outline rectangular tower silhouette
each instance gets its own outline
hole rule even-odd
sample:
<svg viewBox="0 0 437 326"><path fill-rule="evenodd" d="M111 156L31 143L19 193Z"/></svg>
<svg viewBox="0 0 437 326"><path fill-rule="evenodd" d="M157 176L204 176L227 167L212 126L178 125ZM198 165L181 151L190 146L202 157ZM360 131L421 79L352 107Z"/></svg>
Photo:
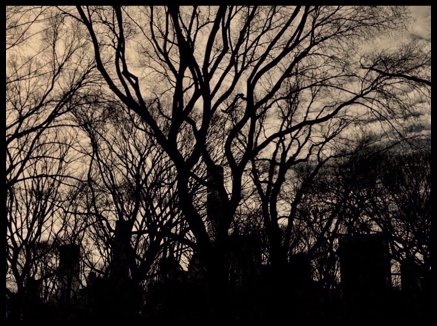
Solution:
<svg viewBox="0 0 437 326"><path fill-rule="evenodd" d="M60 246L60 251L59 270L61 293L61 297L64 302L70 302L70 299L76 294L79 289L80 283L80 246L76 244L69 244Z"/></svg>

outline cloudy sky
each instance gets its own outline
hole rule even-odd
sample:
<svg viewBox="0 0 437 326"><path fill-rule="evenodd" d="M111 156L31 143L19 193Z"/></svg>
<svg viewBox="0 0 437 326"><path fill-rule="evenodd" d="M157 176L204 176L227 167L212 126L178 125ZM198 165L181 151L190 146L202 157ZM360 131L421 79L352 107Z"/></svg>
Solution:
<svg viewBox="0 0 437 326"><path fill-rule="evenodd" d="M411 28L411 33L424 39L430 40L431 34L431 6L410 6L411 11L415 20L414 24Z"/></svg>
<svg viewBox="0 0 437 326"><path fill-rule="evenodd" d="M411 11L415 21L414 22L410 29L412 35L421 38L419 39L431 40L431 6L410 6ZM424 114L418 119L418 123L424 127L422 128L429 130L431 123L431 113L428 106L424 104L423 112Z"/></svg>

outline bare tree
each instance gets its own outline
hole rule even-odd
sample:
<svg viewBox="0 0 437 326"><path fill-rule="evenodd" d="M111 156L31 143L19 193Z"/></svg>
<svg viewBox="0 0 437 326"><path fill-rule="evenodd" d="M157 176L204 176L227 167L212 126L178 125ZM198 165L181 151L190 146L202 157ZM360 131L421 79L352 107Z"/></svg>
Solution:
<svg viewBox="0 0 437 326"><path fill-rule="evenodd" d="M174 168L160 147L156 146L154 139L147 134L147 125L140 119L125 109L118 102L106 103L100 102L104 110L97 108L91 112L85 108L76 112L77 123L84 129L89 140L89 145L83 143L87 150L89 168L87 186L87 198L81 202L83 217L89 224L88 230L102 257L106 257L106 268L114 262L109 253L115 251L114 246L117 239L117 222L126 223L126 230L129 234L125 244L127 252L126 270L133 280L140 282L146 279L156 259L167 242L176 240L192 246L195 244L184 236L185 231L181 219L175 187L175 177ZM113 271L115 266L111 268L99 271L104 274Z"/></svg>
<svg viewBox="0 0 437 326"><path fill-rule="evenodd" d="M56 143L41 144L34 150L33 155L39 159L24 171L22 180L9 189L6 204L7 216L6 261L12 281L7 284L6 291L9 296L15 299L13 318L20 318L20 312L24 304L22 300L24 295L28 290L27 283L36 282L42 290L42 285L46 285L44 292L52 292L57 285L53 283L57 265L57 248L62 241L63 223L59 206L64 201L63 194L64 184L67 178L61 176L67 174L67 165L65 161L69 152L69 146L67 142L61 146ZM50 298L46 294L44 299ZM62 141L61 137L57 138Z"/></svg>
<svg viewBox="0 0 437 326"><path fill-rule="evenodd" d="M52 123L56 120L59 126L66 122L59 120L61 116L81 103L86 93L82 93L82 89L92 83L91 74L93 66L86 58L85 46L79 34L67 33L65 23L60 15L52 10L47 14L45 10L39 15L46 14L44 25L31 27L39 31L31 38L35 42L40 41L40 49L27 49L23 45L17 48L18 39L7 53L6 90L6 173L7 189L18 181L26 167L32 164L32 153L34 148L38 147L40 138L45 136L44 132L48 129L57 127ZM19 11L17 19L14 15L9 16L10 22L22 17ZM10 29L11 38L15 36L14 29ZM68 26L73 29L79 27L74 25ZM24 38L21 34L17 38Z"/></svg>
<svg viewBox="0 0 437 326"><path fill-rule="evenodd" d="M251 161L254 172L260 168L255 166L269 156L268 169L278 167L279 187L271 187L274 179L270 178L271 191L266 198L273 208L268 210L265 221L270 221L274 231L278 226L276 200L287 169L297 161L319 155L323 161L321 149L339 134L345 124L371 117L388 123L393 127L399 127L396 119L411 114L411 107L393 101L399 76L374 70L374 61L361 65L359 45L375 35L402 28L406 12L405 7L367 7L313 6L282 7L278 6L160 7L85 7L77 6L77 15L68 8L60 8L63 14L81 22L88 32L93 47L97 67L111 91L131 110L137 113L150 126L150 133L172 161L177 171L176 179L180 207L196 239L200 258L206 268L216 298L221 298L226 292L227 282L224 276L225 257L224 249L228 240L228 232L242 198L242 184L247 166ZM193 170L200 160L212 173L223 208L223 213L213 242L209 236L202 216L196 207L190 185L191 180L202 180ZM225 167L230 177L229 185L221 181L212 150L208 145L212 129L217 125L222 126L223 144L214 144L223 154ZM188 144L180 139L180 128L188 128L193 143ZM227 300L216 300L217 310ZM273 248L271 256L284 257ZM165 100L169 106L158 105Z"/></svg>
<svg viewBox="0 0 437 326"><path fill-rule="evenodd" d="M336 272L338 238L343 235L353 235L379 232L383 234L389 245L391 258L398 262L415 260L422 270L423 275L427 275L428 267L427 262L430 256L430 190L429 146L425 141L412 138L396 142L381 143L379 138L372 137L360 138L355 147L343 148L341 157L334 159L321 170L305 193L305 197L298 206L296 231L301 233L295 237L301 250L314 253L315 265L318 280L327 287L336 288L338 269Z"/></svg>
<svg viewBox="0 0 437 326"><path fill-rule="evenodd" d="M80 34L77 23L66 22L60 14L51 7L7 7L6 76L6 231L6 262L7 274L10 278L6 288L7 295L18 298L14 317L19 317L26 285L34 280L40 283L45 281L52 274L55 262L47 257L53 257L62 229L62 225L58 208L69 181L78 176L70 168L75 158L72 150L75 139L69 132L67 120L64 119L70 111L86 101L87 88L97 80L93 77L93 64L86 52L86 45Z"/></svg>
<svg viewBox="0 0 437 326"><path fill-rule="evenodd" d="M367 207L366 213L372 217L372 222L388 235L393 258L400 263L410 261L419 266L420 273L423 278L429 278L431 267L431 156L429 139L422 139L413 147L409 144L402 144L391 151L387 155L380 158L379 178L380 182L374 195L369 199L370 203Z"/></svg>

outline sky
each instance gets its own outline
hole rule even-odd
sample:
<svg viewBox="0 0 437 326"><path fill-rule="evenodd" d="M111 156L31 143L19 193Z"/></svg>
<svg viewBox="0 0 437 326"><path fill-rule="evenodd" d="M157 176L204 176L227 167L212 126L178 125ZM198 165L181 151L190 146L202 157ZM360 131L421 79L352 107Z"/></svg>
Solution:
<svg viewBox="0 0 437 326"><path fill-rule="evenodd" d="M410 6L410 9L415 20L415 22L411 28L411 33L420 37L424 39L430 40L431 36L431 6Z"/></svg>
<svg viewBox="0 0 437 326"><path fill-rule="evenodd" d="M412 35L425 40L430 40L431 34L431 6L410 6L410 9L415 21L409 28ZM430 114L427 114L423 119L430 123ZM37 46L36 41L32 46Z"/></svg>
<svg viewBox="0 0 437 326"><path fill-rule="evenodd" d="M408 27L411 36L420 42L417 44L424 44L425 46L431 42L431 6L408 6L412 16L413 20ZM415 118L414 123L416 127L414 134L428 135L430 133L431 119L430 103L428 101L422 102L418 101L416 108L420 111L421 115ZM407 34L401 32L397 35L391 34L374 41L378 47L385 48L390 48L395 47L400 43L406 41ZM379 127L371 127L377 129ZM412 123L411 120L408 124Z"/></svg>
<svg viewBox="0 0 437 326"><path fill-rule="evenodd" d="M412 35L431 42L431 6L410 6L411 12L415 21L414 22L410 29ZM425 126L430 126L431 122L431 113L428 106L426 104L424 108L424 114L419 119L420 123Z"/></svg>

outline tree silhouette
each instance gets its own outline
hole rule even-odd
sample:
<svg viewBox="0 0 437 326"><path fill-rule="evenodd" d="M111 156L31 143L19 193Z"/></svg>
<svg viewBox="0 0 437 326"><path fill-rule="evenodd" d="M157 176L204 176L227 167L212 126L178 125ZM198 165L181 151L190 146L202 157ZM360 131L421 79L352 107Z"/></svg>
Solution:
<svg viewBox="0 0 437 326"><path fill-rule="evenodd" d="M405 247L411 236L426 238L429 234L400 217L388 223L386 201L399 201L398 212L408 217L411 212L399 203L406 200L390 186L390 177L377 171L379 155L368 155L365 144L355 148L353 141L366 130L375 130L379 138L397 141L421 130L414 123L430 105L430 53L427 42L410 37L407 29L409 14L406 6L137 6L61 6L46 8L7 8L7 43L10 65L7 80L7 205L12 206L14 191L34 162L43 163L34 148L60 148L55 138L70 131L71 143L59 141L73 151L65 157L46 157L62 164L67 161L62 181L70 180L57 198L64 239L81 243L85 269L101 275L96 282L85 289L110 300L106 285L134 283L148 288L161 288L151 281L171 275L164 262L172 260L181 277L178 282L169 277L159 291L178 291L173 301L150 294L155 306L146 307L149 315L163 316L175 309L176 301L203 299L204 317L220 320L279 315L302 298L301 312L314 299L314 317L321 311L318 290L304 272L314 268L320 284L329 289L335 288L338 276L336 249L339 233L358 234L380 227L403 241ZM42 54L28 61L16 54L26 50L27 26L38 23L44 25ZM113 290L118 299L108 303L107 318L121 317L126 292ZM426 255L426 240L408 244L412 254ZM395 35L403 37L389 48L375 44ZM47 64L32 67L38 58ZM62 179L52 172L50 177L58 182ZM7 224L15 218L7 211ZM304 296L303 283L311 290ZM29 63L25 72L19 63ZM397 175L395 185L405 177ZM193 289L192 297L182 294ZM36 177L45 177L35 168ZM255 284L253 292L247 284Z"/></svg>
<svg viewBox="0 0 437 326"><path fill-rule="evenodd" d="M37 284L36 289L42 284L46 283L49 276L53 276L54 262L47 257L53 257L63 227L59 205L64 199L64 184L79 176L71 172L69 163L74 162L74 152L72 148L75 141L74 135L62 129L68 125L67 117L69 112L86 102L87 89L93 82L93 62L86 59L85 44L78 32L78 23L66 22L55 8L45 7L7 7L6 76L6 220L6 263L7 277L11 278L6 287L7 296L14 297L13 318L21 318L24 298L26 294L27 284ZM71 28L75 33L67 32L67 28Z"/></svg>
<svg viewBox="0 0 437 326"><path fill-rule="evenodd" d="M397 116L408 114L409 107L398 105L394 102L397 74L383 73L365 67L374 67L374 62L365 66L361 65L362 53L353 49L371 35L401 28L406 13L402 7L279 7L233 6L180 8L176 6L160 7L85 7L77 6L78 15L65 11L69 15L82 22L88 32L93 46L97 67L112 92L126 105L144 119L156 140L174 163L177 170L177 185L181 209L196 239L201 262L205 265L216 298L226 296L227 281L223 278L225 262L224 253L232 220L241 200L241 188L244 171L248 163L262 159L277 145L276 155L284 157L278 175L280 185L286 169L301 157L313 156L326 140L334 139L343 124L370 116L395 126ZM192 168L201 159L211 171L215 163L207 146L211 126L225 120L222 150L226 159L225 164L233 179L228 190L221 183L217 188L224 210L222 218L217 227L216 237L212 243L200 214L193 204L193 196L189 190L190 179L195 178ZM285 259L277 236L270 236L272 265L282 264ZM187 152L182 153L178 130L187 125L194 140ZM132 45L136 42L140 44L138 53L144 74L135 65ZM274 208L269 211L272 232L278 234L277 216ZM171 99L167 110L153 104L163 97ZM278 191L277 187L269 196L270 206L275 206ZM227 309L223 306L227 300L216 301L216 312ZM153 94L158 100L150 104L143 99ZM274 170L277 162L270 160L266 165ZM217 184L221 176L213 172ZM152 79L160 81L159 85L151 83ZM202 117L193 115L199 109ZM112 47L104 46L107 41Z"/></svg>

